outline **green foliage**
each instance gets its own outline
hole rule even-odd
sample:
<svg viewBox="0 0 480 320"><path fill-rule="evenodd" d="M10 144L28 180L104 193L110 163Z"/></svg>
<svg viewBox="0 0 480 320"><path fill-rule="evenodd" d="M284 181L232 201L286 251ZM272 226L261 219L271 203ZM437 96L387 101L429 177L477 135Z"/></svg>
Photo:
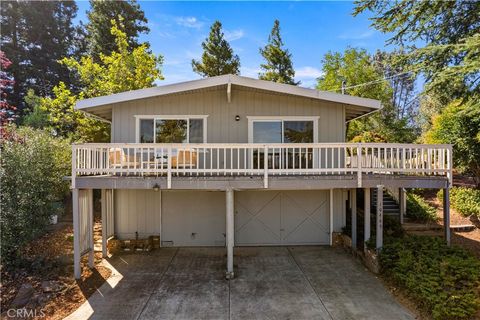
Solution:
<svg viewBox="0 0 480 320"><path fill-rule="evenodd" d="M57 131L61 136L71 136L74 141L100 142L109 140L109 128L107 124L87 117L81 112L74 110L74 105L78 100L132 90L140 89L154 86L154 81L163 78L160 68L164 57L155 55L149 52L145 43L130 51L126 35L117 25L113 19L111 33L115 36L118 52L113 52L109 55L100 54L100 63L95 62L92 57L83 57L79 60L68 58L63 59L62 63L77 74L83 89L81 93L77 95L72 92L62 83L55 87L52 97L41 98L41 109L49 114L49 125Z"/></svg>
<svg viewBox="0 0 480 320"><path fill-rule="evenodd" d="M451 206L461 214L466 217L471 215L475 215L480 218L480 190L478 189L459 187L452 187L450 190L450 200ZM443 188L437 193L437 197L443 202Z"/></svg>
<svg viewBox="0 0 480 320"><path fill-rule="evenodd" d="M340 92L343 81L346 85L345 93L350 95L380 100L383 106L383 110L367 117L349 122L347 133L347 140L352 140L366 142L380 141L393 142L412 142L415 138L415 132L408 122L408 118L399 111L399 107L392 98L394 91L390 82L386 81L378 81L388 74L386 70L388 63L378 57L374 59L363 49L348 48L344 53L332 52L327 53L322 61L324 76L318 79L317 89ZM362 85L369 82L369 85Z"/></svg>
<svg viewBox="0 0 480 320"><path fill-rule="evenodd" d="M288 84L296 85L300 84L294 80L295 72L292 65L291 54L287 49L283 49L284 44L280 35L280 30L279 21L275 19L274 25L268 39L268 43L264 48L260 48L260 52L266 61L267 62L260 65L264 72L259 74L259 79Z"/></svg>
<svg viewBox="0 0 480 320"><path fill-rule="evenodd" d="M23 100L29 89L33 89L36 93L45 96L51 94L54 86L62 81L70 88L76 88L76 79L70 76L66 67L58 63L59 58L77 56L81 53L83 47L82 32L80 26L75 26L74 21L78 9L75 1L1 1L1 46L7 57L13 62L7 73L14 81L12 88L8 90L8 102L21 110L26 107Z"/></svg>
<svg viewBox="0 0 480 320"><path fill-rule="evenodd" d="M222 29L222 25L219 21L215 21L211 27L209 37L202 42L202 47L204 51L202 55L201 61L192 59L192 65L193 71L199 74L203 77L210 77L228 74L233 74L238 75L240 67L240 60L238 56L233 54L233 50L225 38Z"/></svg>
<svg viewBox="0 0 480 320"><path fill-rule="evenodd" d="M71 149L68 141L53 137L45 131L25 127L17 128L12 126L7 128L9 138L3 141L1 153L1 162L0 177L2 185L2 190L0 194L1 214L0 218L1 232L1 265L9 266L15 263L18 250L27 242L33 239L44 231L45 227L49 222L50 217L55 213L54 202L63 199L69 188L68 182L63 180L63 177L69 175L71 163Z"/></svg>
<svg viewBox="0 0 480 320"><path fill-rule="evenodd" d="M420 307L432 315L434 319L469 319L480 307L479 291L480 279L480 261L464 250L458 247L447 247L442 239L438 238L421 236L409 236L401 238L390 238L385 244L380 254L380 260L382 271L387 277L406 290L410 297L416 301Z"/></svg>
<svg viewBox="0 0 480 320"><path fill-rule="evenodd" d="M402 57L404 65L409 65L412 71L423 73L426 77L426 87L427 91L441 94L446 91L450 93L450 99L454 99L464 97L473 92L478 92L479 86L478 78L480 67L480 21L478 13L480 9L480 1L427 1L403 0L394 2L386 0L361 0L356 2L354 16L365 11L370 11L374 14L373 21L373 27L382 32L394 35L388 42L407 48L407 53ZM425 47L419 49L410 44L418 43L419 40L426 43Z"/></svg>
<svg viewBox="0 0 480 320"><path fill-rule="evenodd" d="M101 54L109 56L114 52L118 52L119 48L116 40L116 36L110 32L111 26L111 20L114 19L117 25L122 25L121 31L125 33L129 51L140 46L138 42L138 37L140 33L147 33L150 31L147 25L148 21L145 16L139 5L135 0L121 1L96 1L90 0L90 10L87 12L89 21L86 26L87 32L87 38L89 46L89 52L95 62L99 62Z"/></svg>
<svg viewBox="0 0 480 320"><path fill-rule="evenodd" d="M440 114L434 117L431 129L425 134L424 139L426 143L446 143L453 144L453 160L456 168L466 173L473 174L476 179L477 185L480 185L480 95L476 95L465 102L460 100L454 101L447 106Z"/></svg>
<svg viewBox="0 0 480 320"><path fill-rule="evenodd" d="M406 211L407 216L415 221L427 223L425 222L435 222L438 218L436 214L436 209L428 204L421 196L413 193L408 193L406 199L407 203L406 207L407 213Z"/></svg>
<svg viewBox="0 0 480 320"><path fill-rule="evenodd" d="M49 114L45 110L41 108L42 98L36 95L32 89L29 89L25 98L25 102L31 111L23 117L23 125L38 129L47 128L49 125L48 120Z"/></svg>

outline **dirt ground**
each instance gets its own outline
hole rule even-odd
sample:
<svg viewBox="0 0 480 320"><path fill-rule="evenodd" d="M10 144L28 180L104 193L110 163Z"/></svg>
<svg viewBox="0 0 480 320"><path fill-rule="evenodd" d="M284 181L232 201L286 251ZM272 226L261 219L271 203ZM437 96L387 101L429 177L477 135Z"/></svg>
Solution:
<svg viewBox="0 0 480 320"><path fill-rule="evenodd" d="M5 315L22 284L31 284L35 290L30 301L25 307L28 310L36 310L36 315L40 314L40 309L46 315L43 319L62 319L76 309L109 278L111 270L98 264L101 262L101 253L95 253L95 261L96 267L92 269L88 268L86 257L82 260L82 272L81 279L75 280L73 276L73 229L70 221L60 223L43 236L29 244L25 249L23 255L29 261L28 265L18 268L13 272L9 273L2 270L0 291L2 319ZM58 289L48 293L42 287L42 281L49 281L58 285ZM99 231L98 222L95 228ZM95 237L99 236L97 231Z"/></svg>

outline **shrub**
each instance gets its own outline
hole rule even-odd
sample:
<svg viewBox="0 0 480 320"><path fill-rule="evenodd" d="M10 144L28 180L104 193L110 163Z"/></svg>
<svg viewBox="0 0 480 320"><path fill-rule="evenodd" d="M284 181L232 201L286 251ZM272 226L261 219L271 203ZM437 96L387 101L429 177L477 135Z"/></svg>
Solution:
<svg viewBox="0 0 480 320"><path fill-rule="evenodd" d="M408 217L415 221L427 223L425 222L435 222L438 218L436 214L436 209L431 206L420 196L412 193L408 193L406 198L407 204L406 213Z"/></svg>
<svg viewBox="0 0 480 320"><path fill-rule="evenodd" d="M1 191L0 195L1 213L0 219L1 229L1 263L5 266L10 266L15 262L18 251L25 243L33 239L43 232L54 212L54 201L62 200L69 187L67 182L62 179L68 174L71 163L70 156L70 147L66 140L53 137L47 132L26 127L17 128L12 126L7 128L9 138L2 144L0 177L1 181Z"/></svg>
<svg viewBox="0 0 480 320"><path fill-rule="evenodd" d="M451 206L456 210L462 215L467 217L471 215L477 215L480 219L480 190L476 189L460 187L452 187L450 190L450 198ZM443 202L443 189L437 193L438 198Z"/></svg>
<svg viewBox="0 0 480 320"><path fill-rule="evenodd" d="M480 300L478 295L480 282L480 261L463 249L456 247L447 247L442 239L438 238L422 236L407 236L402 238L389 238L380 254L382 273L392 280L398 285L404 288L411 297L418 302L419 306L432 315L434 319L467 319L474 315L480 306Z"/></svg>

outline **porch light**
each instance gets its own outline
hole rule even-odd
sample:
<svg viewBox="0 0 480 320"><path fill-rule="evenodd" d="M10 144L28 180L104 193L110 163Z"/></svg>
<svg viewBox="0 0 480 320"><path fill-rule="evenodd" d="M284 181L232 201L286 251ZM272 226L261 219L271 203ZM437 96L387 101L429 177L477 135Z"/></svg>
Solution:
<svg viewBox="0 0 480 320"><path fill-rule="evenodd" d="M239 121L240 120L240 116L238 115L236 115L235 118L236 121Z"/></svg>
<svg viewBox="0 0 480 320"><path fill-rule="evenodd" d="M156 192L158 192L160 189L160 187L157 183L153 186L153 190Z"/></svg>

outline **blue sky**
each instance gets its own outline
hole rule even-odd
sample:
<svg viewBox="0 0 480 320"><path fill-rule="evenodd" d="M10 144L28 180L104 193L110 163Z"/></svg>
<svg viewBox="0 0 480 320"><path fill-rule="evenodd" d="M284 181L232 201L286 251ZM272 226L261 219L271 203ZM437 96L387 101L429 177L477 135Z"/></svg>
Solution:
<svg viewBox="0 0 480 320"><path fill-rule="evenodd" d="M342 51L349 46L363 48L373 53L376 49L391 50L384 44L388 36L370 28L369 14L365 14L355 17L351 15L353 8L352 2L185 2L138 1L149 22L150 34L141 36L141 40L150 42L153 53L164 55L165 61L162 69L165 79L158 84L165 84L196 79L200 77L192 71L191 60L200 58L202 52L201 43L207 36L212 23L216 20L222 21L225 34L236 54L240 55L242 76L257 77L262 59L258 49L265 45L275 19L279 19L283 41L293 56L293 64L296 71L296 79L301 81L301 86L310 87L315 86L315 78L321 75L321 59L329 51ZM89 7L89 2L78 2L79 9L78 18L86 22L86 12Z"/></svg>

